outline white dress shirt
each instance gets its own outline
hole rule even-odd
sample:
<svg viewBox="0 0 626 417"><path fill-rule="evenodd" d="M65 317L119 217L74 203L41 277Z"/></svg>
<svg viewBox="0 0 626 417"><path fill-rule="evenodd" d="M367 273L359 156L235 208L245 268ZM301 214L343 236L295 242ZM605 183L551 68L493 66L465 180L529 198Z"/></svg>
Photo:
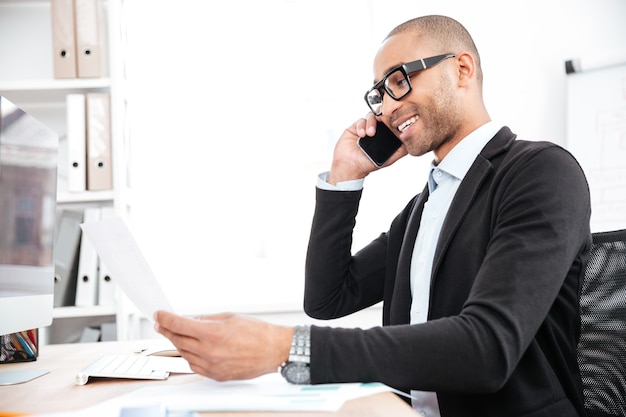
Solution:
<svg viewBox="0 0 626 417"><path fill-rule="evenodd" d="M432 269L436 247L443 224L452 201L463 179L480 152L490 139L496 134L501 127L490 121L472 132L455 146L436 167L432 162L428 183L429 191L429 197L424 206L419 229L411 261L410 276L412 300L410 316L411 324L417 324L427 321L430 298L430 290ZM413 408L426 417L439 417L440 415L436 394L432 392L418 391L411 391Z"/></svg>

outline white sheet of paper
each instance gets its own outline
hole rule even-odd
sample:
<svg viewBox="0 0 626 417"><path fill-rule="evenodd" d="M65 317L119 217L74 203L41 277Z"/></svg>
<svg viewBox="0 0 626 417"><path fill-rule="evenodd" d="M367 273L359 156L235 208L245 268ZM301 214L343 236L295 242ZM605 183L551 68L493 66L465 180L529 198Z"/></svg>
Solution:
<svg viewBox="0 0 626 417"><path fill-rule="evenodd" d="M187 374L194 373L191 369L188 362L184 358L180 357L149 356L149 363L152 369L166 370L171 373L182 373Z"/></svg>
<svg viewBox="0 0 626 417"><path fill-rule="evenodd" d="M174 311L171 306L152 271L125 222L119 218L108 218L102 220L80 224L84 234L91 243L102 260L110 271L113 278L128 297L146 318L152 320L153 314L158 310Z"/></svg>
<svg viewBox="0 0 626 417"><path fill-rule="evenodd" d="M46 417L80 417L90 415L96 415L102 417L118 417L123 408L146 407L150 409L159 406L177 415L187 412L235 412L250 411L273 412L293 411L310 412L337 412L346 401L383 392L394 390L380 383L363 384L357 383L343 384L297 385L288 384L277 372L246 381L219 382L209 379L205 379L185 384L163 385L142 388L85 409L55 414L45 414Z"/></svg>

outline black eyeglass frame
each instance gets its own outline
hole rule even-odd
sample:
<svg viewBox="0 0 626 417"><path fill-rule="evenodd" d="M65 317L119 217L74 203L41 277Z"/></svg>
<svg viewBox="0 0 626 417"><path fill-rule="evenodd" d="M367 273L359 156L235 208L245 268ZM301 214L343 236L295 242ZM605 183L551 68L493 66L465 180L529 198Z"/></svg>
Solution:
<svg viewBox="0 0 626 417"><path fill-rule="evenodd" d="M412 61L398 66L390 70L385 76L366 92L364 98L371 111L377 116L382 115L382 110L377 114L374 110L368 98L371 92L378 89L381 99L381 106L384 95L383 90L394 100L399 101L408 95L412 90L412 85L410 79L410 75L414 73L434 66L446 59L456 57L456 54L448 53ZM386 84L389 76L397 71L401 71L408 84L408 88L406 92L397 98Z"/></svg>

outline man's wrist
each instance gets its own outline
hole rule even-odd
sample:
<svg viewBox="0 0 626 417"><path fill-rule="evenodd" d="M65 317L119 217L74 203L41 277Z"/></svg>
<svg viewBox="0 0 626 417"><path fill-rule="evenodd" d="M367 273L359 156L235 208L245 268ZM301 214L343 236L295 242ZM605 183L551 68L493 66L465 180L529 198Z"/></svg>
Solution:
<svg viewBox="0 0 626 417"><path fill-rule="evenodd" d="M310 333L310 326L306 325L295 326L291 343L288 360L280 366L279 371L288 382L295 384L310 384L310 350L311 346Z"/></svg>
<svg viewBox="0 0 626 417"><path fill-rule="evenodd" d="M363 187L364 179L358 179L338 182L337 184L332 184L328 182L329 171L319 174L317 182L317 187L324 190L335 191L360 191Z"/></svg>
<svg viewBox="0 0 626 417"><path fill-rule="evenodd" d="M347 164L333 164L328 174L327 180L329 184L336 185L347 182L358 181L362 181L368 174L367 172L363 172L355 170L352 166L348 166Z"/></svg>

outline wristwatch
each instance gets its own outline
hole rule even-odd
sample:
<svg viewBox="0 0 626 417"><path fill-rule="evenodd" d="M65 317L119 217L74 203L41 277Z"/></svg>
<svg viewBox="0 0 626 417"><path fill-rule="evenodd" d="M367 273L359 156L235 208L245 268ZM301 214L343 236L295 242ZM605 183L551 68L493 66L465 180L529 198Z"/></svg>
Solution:
<svg viewBox="0 0 626 417"><path fill-rule="evenodd" d="M281 375L290 383L295 384L310 384L310 326L306 325L296 325L292 341L288 361L283 363L280 368Z"/></svg>

